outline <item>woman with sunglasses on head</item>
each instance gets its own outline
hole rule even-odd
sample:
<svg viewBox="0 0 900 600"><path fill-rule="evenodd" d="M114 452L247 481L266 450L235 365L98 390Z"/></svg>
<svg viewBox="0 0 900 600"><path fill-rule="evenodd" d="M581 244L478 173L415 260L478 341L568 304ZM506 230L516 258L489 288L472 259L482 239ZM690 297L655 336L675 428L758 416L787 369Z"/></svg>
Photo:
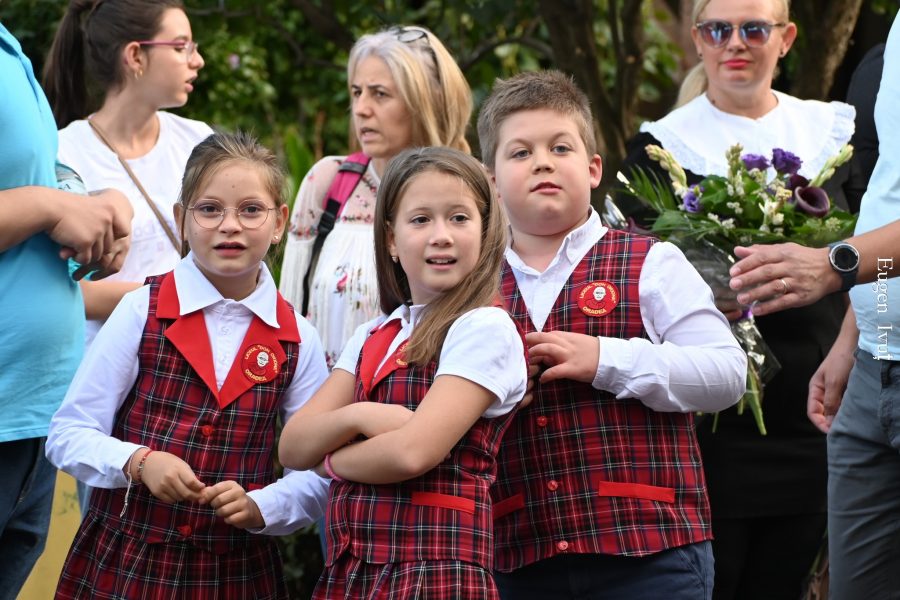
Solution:
<svg viewBox="0 0 900 600"><path fill-rule="evenodd" d="M85 335L87 346L125 294L143 285L145 277L171 271L180 259L180 244L172 215L172 207L177 200L185 165L193 147L213 132L207 124L168 113L162 110L184 106L204 61L192 37L192 30L181 0L71 0L57 31L45 67L43 84L59 129L58 161L74 169L89 192L103 188L117 188L127 196L134 209L131 246L120 272L101 281L81 280L87 319ZM87 488L79 483L79 495L84 513L87 505ZM89 83L96 85L103 97L96 103L89 93Z"/></svg>
<svg viewBox="0 0 900 600"><path fill-rule="evenodd" d="M376 193L388 162L405 148L420 146L446 146L469 152L465 135L472 109L472 95L465 77L443 44L426 28L415 26L397 26L359 38L350 53L347 70L351 106L350 135L362 152L349 156L329 156L316 163L304 178L293 209L280 282L280 292L307 316L320 333L330 368L357 327L379 315L372 226L375 211ZM328 223L334 223L333 231L326 233ZM324 210L332 199L330 211Z"/></svg>
<svg viewBox="0 0 900 600"><path fill-rule="evenodd" d="M756 319L757 325L782 368L766 385L763 412L768 435L762 436L750 414L737 415L736 408L721 412L715 434L711 417L698 423L698 432L713 517L715 574L714 599L797 599L823 540L826 518L826 440L806 418L807 384L841 328L842 298L832 296L806 308ZM811 178L853 135L855 110L845 103L802 100L771 88L779 60L789 52L798 31L790 20L788 0L694 0L692 37L700 62L682 84L677 108L660 120L642 124L641 131L629 144L629 154L621 171L628 177L635 165L669 179L643 149L649 144L662 145L685 168L689 185L697 184L705 175L727 175L726 149L740 142L743 152L769 156L776 147L793 153L801 159L800 175ZM847 179L846 169L837 173L825 186L833 200L842 205L845 201L839 185ZM640 221L646 213L623 198L622 207ZM718 305L730 319L739 317L741 311L735 303Z"/></svg>

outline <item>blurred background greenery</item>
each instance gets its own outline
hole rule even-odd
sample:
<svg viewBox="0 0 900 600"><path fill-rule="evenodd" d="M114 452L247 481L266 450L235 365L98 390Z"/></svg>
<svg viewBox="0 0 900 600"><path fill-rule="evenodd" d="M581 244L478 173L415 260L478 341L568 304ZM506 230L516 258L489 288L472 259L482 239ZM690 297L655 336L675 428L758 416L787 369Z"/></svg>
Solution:
<svg viewBox="0 0 900 600"><path fill-rule="evenodd" d="M476 111L496 77L505 77L520 71L554 67L572 73L591 98L604 169L604 182L596 197L613 181L627 141L643 120L658 118L671 109L682 74L697 60L690 39L691 0L376 0L184 0L206 63L188 105L177 112L228 129L250 129L282 157L290 175L291 201L304 174L321 156L346 153L348 146L348 97L345 68L348 51L358 36L393 24L418 24L432 29L456 58L474 91ZM852 70L870 47L885 40L900 0L792 0L792 16L801 31L797 44L784 62L775 87L803 98L843 99ZM0 21L18 37L39 74L58 21L67 6L65 0L0 0ZM292 597L307 598L322 566L317 539L310 529L282 540ZM469 139L476 155L478 146L473 128Z"/></svg>

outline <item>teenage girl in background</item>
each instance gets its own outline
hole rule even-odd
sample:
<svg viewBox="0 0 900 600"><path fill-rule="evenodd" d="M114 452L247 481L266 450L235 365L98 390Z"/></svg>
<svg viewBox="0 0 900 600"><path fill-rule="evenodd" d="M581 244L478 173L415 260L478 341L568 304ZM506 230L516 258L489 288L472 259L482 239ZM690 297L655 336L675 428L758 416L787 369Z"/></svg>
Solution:
<svg viewBox="0 0 900 600"><path fill-rule="evenodd" d="M278 451L283 464L296 468L317 467L332 477L327 518L327 567L313 596L317 598L405 597L412 593L429 598L498 598L490 573L493 552L491 503L488 490L495 477L498 443L526 389L526 364L522 340L510 316L498 305L499 267L506 244L506 223L487 176L477 160L457 150L434 147L402 151L389 165L379 190L375 216L375 257L382 316L356 329L325 385L284 428Z"/></svg>
<svg viewBox="0 0 900 600"><path fill-rule="evenodd" d="M287 598L280 558L273 538L253 533L280 535L312 522L321 513L326 483L312 472L289 472L276 481L273 462L276 416L286 419L308 400L328 374L317 332L278 293L263 259L282 234L289 214L282 197L283 174L274 155L246 134L214 134L197 146L188 161L175 218L191 251L169 274L148 278L148 284L124 296L87 352L62 405L52 421L47 446L48 457L58 467L95 488L88 511L66 560L56 598L110 597L125 598L219 597L240 598Z"/></svg>

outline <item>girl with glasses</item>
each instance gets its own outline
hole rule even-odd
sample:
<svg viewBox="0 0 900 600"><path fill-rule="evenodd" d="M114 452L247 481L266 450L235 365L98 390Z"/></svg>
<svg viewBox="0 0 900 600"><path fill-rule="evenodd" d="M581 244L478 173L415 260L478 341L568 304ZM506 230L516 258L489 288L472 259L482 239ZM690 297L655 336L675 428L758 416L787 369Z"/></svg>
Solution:
<svg viewBox="0 0 900 600"><path fill-rule="evenodd" d="M194 149L187 163L180 200L173 213L190 251L169 273L148 278L147 284L125 296L96 336L50 426L46 453L53 464L94 487L90 506L65 563L55 598L235 598L284 599L288 597L274 535L283 535L312 522L319 514L328 482L309 471L288 471L276 479L273 458L276 417L285 421L310 398L327 376L320 340L314 328L281 297L263 260L283 233L289 212L283 198L284 176L274 155L245 133L211 135Z"/></svg>
<svg viewBox="0 0 900 600"><path fill-rule="evenodd" d="M472 109L472 95L464 75L439 39L423 26L397 26L360 37L350 52L347 71L350 100L350 136L361 154L326 157L314 165L304 178L295 202L287 239L279 290L296 306L301 307L322 336L328 364L332 366L355 328L379 315L373 244L373 221L376 205L376 193L389 160L405 148L420 146L448 146L468 153L470 149L465 136ZM324 223L330 218L334 224L333 230L324 237ZM347 181L346 166L354 167L359 171ZM335 201L333 213L326 212L329 198Z"/></svg>
<svg viewBox="0 0 900 600"><path fill-rule="evenodd" d="M760 331L781 365L781 371L765 387L764 416L768 435L762 437L750 415L737 415L735 409L721 412L716 433L712 433L712 418L699 422L698 433L711 504L715 569L714 599L756 598L796 600L823 541L827 482L825 439L805 417L808 382L837 335L843 314L842 301L837 295L805 308L755 319ZM629 144L629 154L621 170L627 177L635 165L669 178L644 152L649 143L667 149L686 170L689 186L698 183L706 174L727 175L726 150L738 142L746 153L770 156L775 147L791 152L803 160L798 174L809 179L819 172L826 160L837 153L854 132L855 109L845 103L802 100L771 88L779 60L788 53L797 35L796 25L790 21L788 0L694 0L692 37L699 61L683 82L677 107L662 119L642 124L640 132ZM836 204L847 208L841 185L848 180L846 167L829 180L825 187ZM731 320L741 316L734 302L718 306ZM647 215L623 197L622 204L632 215Z"/></svg>
<svg viewBox="0 0 900 600"><path fill-rule="evenodd" d="M121 272L101 282L84 282L83 287L88 322L86 336L89 343L124 294L140 286L145 277L171 270L179 259L179 246L171 214L171 207L178 197L179 181L192 148L213 131L207 124L174 115L164 109L179 108L187 102L204 61L193 40L191 26L180 0L72 0L55 36L44 73L44 85L60 130L59 161L73 168L83 180L88 191L108 186L121 190L130 200L134 208L132 245ZM102 97L90 97L88 83L96 84Z"/></svg>

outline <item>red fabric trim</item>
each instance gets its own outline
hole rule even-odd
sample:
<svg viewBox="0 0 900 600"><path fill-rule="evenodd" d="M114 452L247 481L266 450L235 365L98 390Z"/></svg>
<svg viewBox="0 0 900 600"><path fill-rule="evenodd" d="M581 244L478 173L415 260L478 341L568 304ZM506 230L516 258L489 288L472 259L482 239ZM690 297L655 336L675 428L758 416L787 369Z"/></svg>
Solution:
<svg viewBox="0 0 900 600"><path fill-rule="evenodd" d="M426 492L413 492L411 499L412 505L417 505L430 506L455 510L471 514L475 514L475 500L467 498L438 493Z"/></svg>
<svg viewBox="0 0 900 600"><path fill-rule="evenodd" d="M493 503L493 519L496 520L501 518L511 513L525 508L524 496L521 494L515 494L515 495L500 501Z"/></svg>
<svg viewBox="0 0 900 600"><path fill-rule="evenodd" d="M647 485L643 484L600 481L597 485L598 495L602 497L626 497L652 500L669 503L675 503L675 492L674 488Z"/></svg>
<svg viewBox="0 0 900 600"><path fill-rule="evenodd" d="M391 343L399 332L401 328L401 322L398 318L386 323L371 333L369 337L364 344L362 349L359 368L359 375L366 397L370 397L372 390L377 383L399 367L395 360L388 360L382 370L376 374L376 370L384 357Z"/></svg>

